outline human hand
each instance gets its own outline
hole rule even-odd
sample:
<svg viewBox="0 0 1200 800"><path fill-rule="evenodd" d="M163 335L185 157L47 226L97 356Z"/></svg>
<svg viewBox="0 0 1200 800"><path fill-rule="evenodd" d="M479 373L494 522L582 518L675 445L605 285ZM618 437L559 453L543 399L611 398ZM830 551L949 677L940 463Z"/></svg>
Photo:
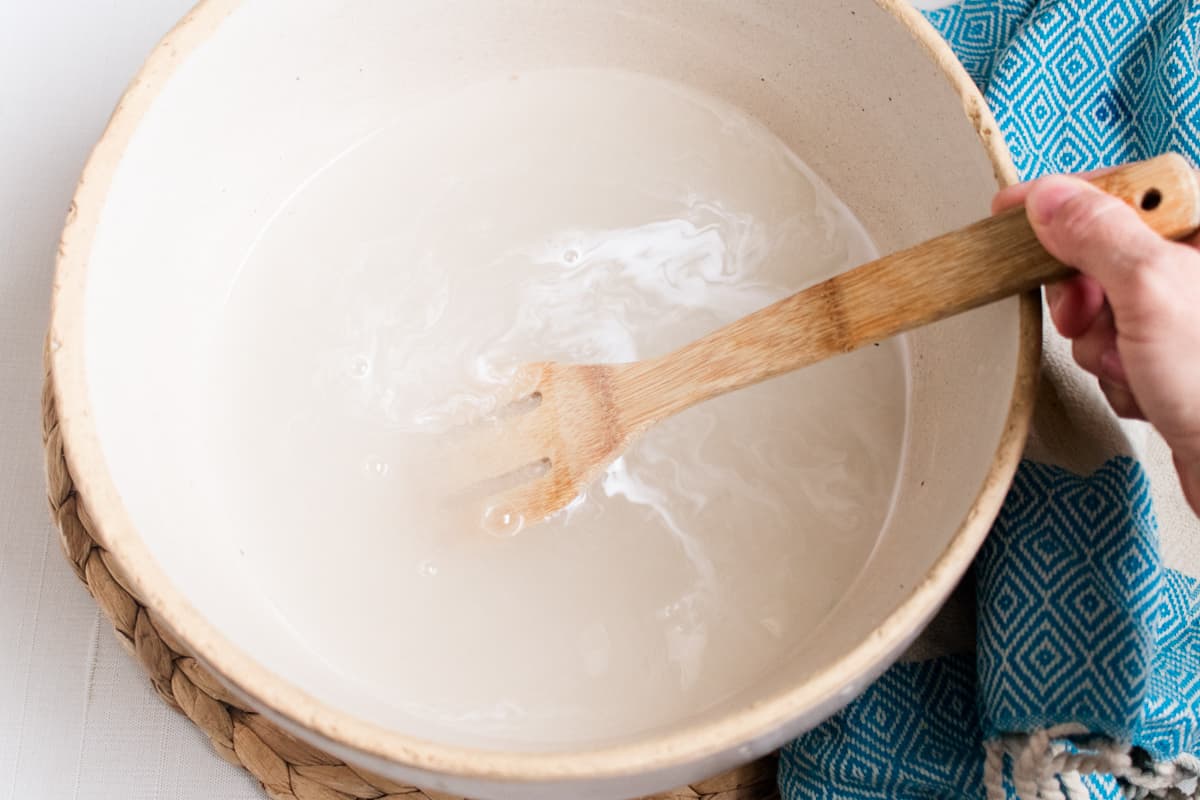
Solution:
<svg viewBox="0 0 1200 800"><path fill-rule="evenodd" d="M1200 258L1200 237L1184 243L1170 242L1148 228L1128 205L1077 177L1051 176L1002 190L992 202L995 213L1024 203L1030 222L1044 247L1061 262L1078 270L1082 274L1045 288L1051 317L1058 331L1073 342L1073 356L1081 367L1098 378L1102 391L1119 416L1147 420L1157 428L1171 449L1184 493L1193 510L1200 515Z"/></svg>

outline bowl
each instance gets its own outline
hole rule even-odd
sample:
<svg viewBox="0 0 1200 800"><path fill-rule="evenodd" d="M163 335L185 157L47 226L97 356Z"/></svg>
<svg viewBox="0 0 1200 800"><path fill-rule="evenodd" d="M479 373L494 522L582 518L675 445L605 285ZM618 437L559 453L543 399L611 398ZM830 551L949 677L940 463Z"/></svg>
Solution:
<svg viewBox="0 0 1200 800"><path fill-rule="evenodd" d="M410 239L429 209L456 209L439 247L466 246L520 227L525 206L594 215L569 243L549 242L572 271L616 211L635 219L637 203L605 195L603 175L639 146L638 125L677 125L677 135L705 140L766 131L804 162L793 170L831 214L851 214L870 243L834 253L845 264L920 241L985 215L996 186L1014 181L1014 170L981 97L935 32L903 2L854 0L657 3L650 0L319 2L205 0L158 46L124 97L84 171L64 233L56 276L49 353L66 459L110 568L178 642L248 704L306 741L379 774L444 791L485 798L624 798L683 784L765 754L845 705L905 649L955 586L989 529L1018 461L1029 422L1041 338L1037 298L1010 299L883 344L899 367L894 421L865 440L887 457L883 479L844 467L842 507L824 532L798 522L793 538L760 539L758 528L695 532L704 558L614 524L599 541L556 531L454 544L437 564L405 550L424 522L406 516L385 441L397 428L353 428L379 409L377 393L346 389L379 369L378 352L334 342L315 373L288 367L337 328L353 344L371 327L417 325L437 303L429 266ZM707 561L705 597L802 586L752 637L713 600L704 623L675 617L690 595L675 585L675 565ZM817 439L873 399L829 370L760 389L763 404L803 393L828 400L808 423ZM643 597L660 606L665 651L621 646L624 605ZM587 708L542 719L507 694L559 691ZM543 104L503 128L487 115L525 92ZM350 416L295 413L294 399L335 396ZM790 290L816 279L799 253L777 265ZM510 165L534 158L575 158L551 180ZM568 639L595 681L567 680L561 638ZM329 469L360 466L363 490L326 482ZM871 481L887 501L873 518L854 488ZM348 292L374 310L360 318L338 318ZM605 608L613 625L596 627L575 615L574 608ZM670 700L654 696L661 671L687 690ZM735 316L743 295L717 295L713 311ZM826 480L838 462L830 456L813 479ZM845 368L865 381L875 361ZM836 536L841 521L867 535ZM667 151L646 163L675 164Z"/></svg>

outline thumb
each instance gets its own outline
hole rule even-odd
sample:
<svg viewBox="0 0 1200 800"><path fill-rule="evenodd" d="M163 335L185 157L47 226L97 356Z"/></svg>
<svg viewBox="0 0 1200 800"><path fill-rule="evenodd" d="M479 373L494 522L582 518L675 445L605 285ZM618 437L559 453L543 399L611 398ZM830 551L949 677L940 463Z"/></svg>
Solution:
<svg viewBox="0 0 1200 800"><path fill-rule="evenodd" d="M1080 179L1063 176L1053 176L1036 181L1026 200L1026 211L1032 227L1045 248L1057 259L1095 279L1105 291L1116 315L1120 318L1122 310L1137 313L1147 298L1147 282L1154 283L1160 268L1170 264L1176 247L1146 225L1132 208L1119 199Z"/></svg>

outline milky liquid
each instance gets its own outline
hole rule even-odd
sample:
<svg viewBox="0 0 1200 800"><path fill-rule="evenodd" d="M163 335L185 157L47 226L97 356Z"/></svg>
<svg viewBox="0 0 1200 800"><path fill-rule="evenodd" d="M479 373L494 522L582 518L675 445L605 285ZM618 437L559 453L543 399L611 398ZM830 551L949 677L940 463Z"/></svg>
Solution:
<svg viewBox="0 0 1200 800"><path fill-rule="evenodd" d="M486 410L514 367L526 361L621 362L657 356L875 254L869 239L843 206L772 133L729 104L671 83L619 71L573 70L505 76L416 109L340 154L304 183L263 230L232 285L212 363L212 456L225 481L219 498L247 569L302 647L366 700L355 711L413 733L451 741L565 747L665 727L743 691L802 644L858 573L886 522L904 440L907 384L904 342L888 342L693 408L653 429L562 514L516 533L510 520L484 526L480 508L439 506L426 492L418 453L440 432Z"/></svg>

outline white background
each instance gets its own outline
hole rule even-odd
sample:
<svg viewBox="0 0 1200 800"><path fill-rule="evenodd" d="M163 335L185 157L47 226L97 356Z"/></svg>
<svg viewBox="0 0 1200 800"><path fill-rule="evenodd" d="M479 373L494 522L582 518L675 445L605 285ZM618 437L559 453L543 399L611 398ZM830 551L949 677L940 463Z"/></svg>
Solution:
<svg viewBox="0 0 1200 800"><path fill-rule="evenodd" d="M44 334L57 238L84 160L125 86L154 44L191 7L191 0L0 0L0 800L260 800L263 796L250 776L213 756L203 735L160 701L62 558L46 506L40 439L41 342Z"/></svg>

